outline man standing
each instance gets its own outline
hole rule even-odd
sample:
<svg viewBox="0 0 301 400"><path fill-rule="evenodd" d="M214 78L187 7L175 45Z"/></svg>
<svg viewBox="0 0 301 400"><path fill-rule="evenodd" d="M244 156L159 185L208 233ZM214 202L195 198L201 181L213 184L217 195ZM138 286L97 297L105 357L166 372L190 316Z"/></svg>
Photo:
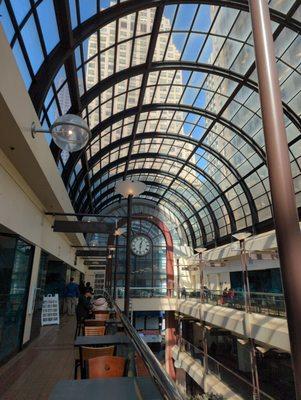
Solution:
<svg viewBox="0 0 301 400"><path fill-rule="evenodd" d="M68 315L75 315L75 309L77 304L77 300L79 296L79 290L78 285L74 282L74 278L72 276L69 283L66 286L65 291L65 295L67 306L67 311Z"/></svg>

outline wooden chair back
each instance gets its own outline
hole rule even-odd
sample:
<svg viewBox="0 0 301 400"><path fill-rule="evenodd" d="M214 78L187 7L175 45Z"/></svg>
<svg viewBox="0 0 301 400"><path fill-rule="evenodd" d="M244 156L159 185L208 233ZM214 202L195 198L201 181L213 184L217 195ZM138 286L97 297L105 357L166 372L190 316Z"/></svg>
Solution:
<svg viewBox="0 0 301 400"><path fill-rule="evenodd" d="M105 321L100 320L96 320L97 319L93 320L85 320L84 322L84 326L105 326Z"/></svg>
<svg viewBox="0 0 301 400"><path fill-rule="evenodd" d="M92 358L88 360L88 366L89 370L88 374L88 378L92 379L93 378L121 377L124 375L126 360L124 357L108 356L98 357Z"/></svg>
<svg viewBox="0 0 301 400"><path fill-rule="evenodd" d="M105 310L98 310L94 311L94 313L95 315L100 314L109 314L109 311Z"/></svg>
<svg viewBox="0 0 301 400"><path fill-rule="evenodd" d="M109 314L96 314L95 316L95 320L100 321L105 321L109 319Z"/></svg>
<svg viewBox="0 0 301 400"><path fill-rule="evenodd" d="M105 334L105 326L85 326L84 329L84 335L87 336L101 336Z"/></svg>
<svg viewBox="0 0 301 400"><path fill-rule="evenodd" d="M97 348L82 346L81 349L81 353L82 361L86 361L92 358L104 356L113 356L114 354L115 348L114 346L110 346Z"/></svg>

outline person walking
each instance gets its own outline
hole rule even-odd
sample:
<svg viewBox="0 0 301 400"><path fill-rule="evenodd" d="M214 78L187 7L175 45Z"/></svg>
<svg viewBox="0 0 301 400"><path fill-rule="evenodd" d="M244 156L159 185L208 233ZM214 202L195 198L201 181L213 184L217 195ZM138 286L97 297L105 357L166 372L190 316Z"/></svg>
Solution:
<svg viewBox="0 0 301 400"><path fill-rule="evenodd" d="M74 278L72 277L71 276L70 281L66 286L65 291L65 296L67 307L67 314L70 316L75 315L75 311L77 303L77 300L79 296L79 289L78 285L74 282Z"/></svg>

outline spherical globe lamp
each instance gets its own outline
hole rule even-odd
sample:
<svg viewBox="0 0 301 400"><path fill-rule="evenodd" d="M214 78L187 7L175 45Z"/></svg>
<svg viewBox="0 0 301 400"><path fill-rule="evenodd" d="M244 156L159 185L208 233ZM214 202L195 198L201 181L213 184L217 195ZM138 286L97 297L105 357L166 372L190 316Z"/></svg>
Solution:
<svg viewBox="0 0 301 400"><path fill-rule="evenodd" d="M35 123L32 124L31 132L34 139L36 133L50 132L55 143L60 149L69 152L75 152L80 150L85 147L87 143L91 137L91 132L86 122L80 117L76 115L71 114L67 114L57 118L55 122L51 125L50 129L35 129Z"/></svg>
<svg viewBox="0 0 301 400"><path fill-rule="evenodd" d="M67 114L56 119L50 130L53 140L58 147L63 150L70 152L75 152L80 150L85 147L87 143L91 136L91 133L88 126L84 120L80 117L76 115L71 114Z"/></svg>

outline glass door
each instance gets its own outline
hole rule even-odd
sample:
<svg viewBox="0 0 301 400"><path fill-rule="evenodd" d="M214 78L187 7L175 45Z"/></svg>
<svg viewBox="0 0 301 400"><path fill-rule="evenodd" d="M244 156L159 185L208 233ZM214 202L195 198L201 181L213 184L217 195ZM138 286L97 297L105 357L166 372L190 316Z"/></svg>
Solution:
<svg viewBox="0 0 301 400"><path fill-rule="evenodd" d="M0 238L0 296L1 300L0 307L0 364L13 354L19 351L22 345L22 341L27 304L32 265L34 247L30 245L18 238L6 235L1 235Z"/></svg>

